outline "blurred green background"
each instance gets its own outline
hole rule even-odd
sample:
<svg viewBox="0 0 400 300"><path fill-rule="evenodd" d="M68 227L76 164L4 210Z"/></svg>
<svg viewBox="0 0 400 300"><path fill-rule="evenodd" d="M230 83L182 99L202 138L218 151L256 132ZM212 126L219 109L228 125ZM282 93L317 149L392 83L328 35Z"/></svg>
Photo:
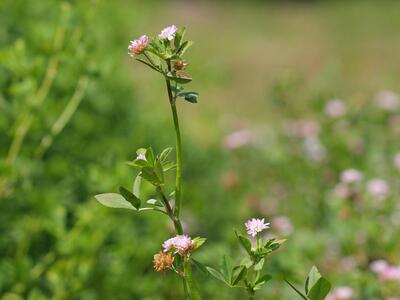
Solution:
<svg viewBox="0 0 400 300"><path fill-rule="evenodd" d="M163 79L127 56L128 42L143 34L156 35L165 26L173 24L188 27L187 37L197 43L188 51L189 72L194 78L191 88L200 92L200 102L196 104L179 103L184 146L184 221L191 235L208 237L207 243L195 257L207 265L217 266L225 252L238 260L241 253L233 230L244 230L243 223L252 216L273 220L270 234L288 238L288 242L268 261L267 268L275 277L260 294L260 299L295 299L296 295L282 283L283 277L300 284L311 266L315 263L335 287L348 286L353 290L350 299L385 299L400 295L400 275L389 279L370 270L370 263L381 258L394 266L400 265L400 207L398 202L400 158L400 116L399 112L400 46L400 1L392 1L109 1L1 0L0 5L0 299L182 299L179 279L152 271L152 256L173 232L166 230L167 219L101 207L92 196L98 193L116 191L120 185L131 186L135 173L123 163L133 158L137 148L151 146L158 151L174 144L174 134ZM244 299L242 291L228 289L212 278L197 273L204 299ZM362 179L349 184L341 173L350 167L360 171ZM376 177L382 185L370 183Z"/></svg>

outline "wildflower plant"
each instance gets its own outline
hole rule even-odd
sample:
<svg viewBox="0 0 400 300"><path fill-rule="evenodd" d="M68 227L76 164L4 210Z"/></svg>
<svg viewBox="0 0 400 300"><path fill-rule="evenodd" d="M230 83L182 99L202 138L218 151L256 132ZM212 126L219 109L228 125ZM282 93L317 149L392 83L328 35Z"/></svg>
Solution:
<svg viewBox="0 0 400 300"><path fill-rule="evenodd" d="M131 190L121 186L118 193L108 193L96 195L95 198L102 204L108 207L130 209L138 212L153 211L168 216L175 228L176 236L171 238L164 242L162 251L154 255L154 269L159 272L170 270L182 277L184 289L187 298L196 299L200 298L192 278L191 265L191 254L204 243L206 239L198 237L193 239L184 234L180 215L182 203L182 146L177 107L178 98L196 104L199 93L191 91L184 91L184 85L193 80L185 71L188 64L182 57L193 42L184 40L185 28L178 29L174 24L162 30L158 36L152 37L144 35L129 43L128 50L129 55L162 75L165 81L169 104L171 109L176 138L175 161L168 159L174 148L169 147L156 155L151 147L137 149L135 158L127 164L138 171ZM146 181L153 186L158 195L158 199L144 200L140 193L142 180ZM175 170L175 186L172 190L167 186L165 179L167 173Z"/></svg>
<svg viewBox="0 0 400 300"><path fill-rule="evenodd" d="M193 42L184 40L185 28L178 28L174 25L163 29L158 36L152 37L143 35L129 44L128 53L131 57L144 64L161 75L165 81L175 132L175 162L169 158L173 148L168 147L159 153L155 153L151 147L137 149L134 159L126 163L138 171L131 189L121 186L118 193L107 193L94 196L103 206L126 209L138 212L151 211L162 214L169 218L175 229L175 235L164 242L160 251L153 256L154 270L158 272L170 271L182 278L184 291L186 299L201 299L200 294L192 276L192 265L200 270L208 273L232 287L244 288L248 293L250 299L254 299L256 291L260 289L272 278L270 274L263 272L266 257L279 248L284 241L273 238L264 240L261 235L262 231L269 228L270 223L265 223L263 219L252 219L245 223L246 229L250 238L236 232L237 237L246 254L238 265L233 265L232 260L228 256L224 257L223 266L220 271L205 266L193 258L193 254L207 239L199 237L191 238L188 233L184 233L181 220L182 194L182 143L177 108L178 100L182 99L191 103L197 103L199 93L192 91L185 91L184 86L193 80L186 70L188 63L182 58ZM154 199L145 200L141 194L141 187L143 179L152 185L158 197ZM175 187L169 187L165 179L167 173L175 170ZM309 298L313 300L322 300L323 298Z"/></svg>

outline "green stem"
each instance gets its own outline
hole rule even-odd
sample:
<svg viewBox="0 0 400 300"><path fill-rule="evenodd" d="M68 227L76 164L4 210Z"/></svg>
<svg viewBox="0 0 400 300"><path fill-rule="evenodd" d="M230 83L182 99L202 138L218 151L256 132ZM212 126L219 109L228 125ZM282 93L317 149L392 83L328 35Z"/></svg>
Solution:
<svg viewBox="0 0 400 300"><path fill-rule="evenodd" d="M182 150L181 137L179 123L178 115L176 107L176 97L174 97L172 92L170 80L166 78L166 82L168 93L169 100L173 117L174 126L175 130L176 138L176 162L177 166L176 169L175 192L175 216L179 219L181 204L181 188L182 166ZM171 72L171 65L170 61L167 61L168 71Z"/></svg>
<svg viewBox="0 0 400 300"><path fill-rule="evenodd" d="M185 259L184 266L184 276L187 283L188 293L189 291L189 299L197 300L201 300L201 298L198 292L193 279L192 276L192 270L191 265L189 259Z"/></svg>
<svg viewBox="0 0 400 300"><path fill-rule="evenodd" d="M179 219L175 216L167 198L161 187L157 187L157 190L161 197L165 207L167 211L167 214L173 222L174 224L175 229L178 235L179 234L183 234L183 231L181 223Z"/></svg>
<svg viewBox="0 0 400 300"><path fill-rule="evenodd" d="M252 288L248 288L247 290L247 292L248 290L249 300L254 300L255 298L255 292Z"/></svg>

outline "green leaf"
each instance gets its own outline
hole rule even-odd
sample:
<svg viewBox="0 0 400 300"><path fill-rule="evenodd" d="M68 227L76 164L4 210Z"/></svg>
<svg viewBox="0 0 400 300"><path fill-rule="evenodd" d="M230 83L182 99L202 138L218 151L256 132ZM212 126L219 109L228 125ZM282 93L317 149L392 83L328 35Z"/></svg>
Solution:
<svg viewBox="0 0 400 300"><path fill-rule="evenodd" d="M136 58L136 60L146 65L152 69L160 73L162 73L162 71L155 66L154 66L150 63L140 58Z"/></svg>
<svg viewBox="0 0 400 300"><path fill-rule="evenodd" d="M206 268L211 275L221 281L230 286L229 282L227 280L224 276L223 274L222 274L218 271L210 267L206 267Z"/></svg>
<svg viewBox="0 0 400 300"><path fill-rule="evenodd" d="M313 266L310 271L305 283L305 288L306 294L308 294L310 289L314 286L317 281L322 277L318 270L315 266Z"/></svg>
<svg viewBox="0 0 400 300"><path fill-rule="evenodd" d="M126 200L130 203L137 209L139 209L141 202L140 204L140 199L135 196L135 195L125 188L124 187L120 187L119 189L120 193L125 199Z"/></svg>
<svg viewBox="0 0 400 300"><path fill-rule="evenodd" d="M150 199L146 201L146 203L152 205L160 207L164 207L162 203L158 200L156 199Z"/></svg>
<svg viewBox="0 0 400 300"><path fill-rule="evenodd" d="M203 245L206 240L208 239L205 238L197 237L192 240L195 250L196 249Z"/></svg>
<svg viewBox="0 0 400 300"><path fill-rule="evenodd" d="M225 255L223 256L222 271L222 272L227 279L227 280L230 284L232 277L232 260L229 256Z"/></svg>
<svg viewBox="0 0 400 300"><path fill-rule="evenodd" d="M250 240L245 237L241 235L235 231L236 235L239 240L239 241L242 246L251 257L253 254L251 248L251 244Z"/></svg>
<svg viewBox="0 0 400 300"><path fill-rule="evenodd" d="M248 256L244 257L240 263L240 265L242 265L246 267L248 269L253 265L253 261L248 257L246 257Z"/></svg>
<svg viewBox="0 0 400 300"><path fill-rule="evenodd" d="M136 197L140 199L141 181L142 177L141 176L141 171L136 177L134 181L133 188L133 193Z"/></svg>
<svg viewBox="0 0 400 300"><path fill-rule="evenodd" d="M164 149L159 156L159 160L162 162L163 162L167 159L169 155L172 152L173 148L171 147L167 147L169 148Z"/></svg>
<svg viewBox="0 0 400 300"><path fill-rule="evenodd" d="M232 274L231 283L234 287L236 285L243 279L244 279L247 273L247 269L245 266L241 265L233 268Z"/></svg>
<svg viewBox="0 0 400 300"><path fill-rule="evenodd" d="M166 172L172 170L176 168L176 164L174 162L168 161L170 162L164 162L163 165L163 171Z"/></svg>
<svg viewBox="0 0 400 300"><path fill-rule="evenodd" d="M176 74L174 75L170 72L166 74L167 79L169 79L178 83L183 84L188 83L193 80L192 79L190 76L183 72L176 72Z"/></svg>
<svg viewBox="0 0 400 300"><path fill-rule="evenodd" d="M154 170L161 184L162 183L164 182L164 173L163 168L159 160L156 160L155 165L155 166Z"/></svg>
<svg viewBox="0 0 400 300"><path fill-rule="evenodd" d="M318 279L318 280L312 287L307 295L310 300L324 300L331 288L331 285L328 280L323 277L322 277Z"/></svg>
<svg viewBox="0 0 400 300"><path fill-rule="evenodd" d="M272 279L272 276L268 274L265 274L261 276L255 283L256 285L259 284L263 284L267 282Z"/></svg>
<svg viewBox="0 0 400 300"><path fill-rule="evenodd" d="M147 161L150 165L154 166L154 155L153 151L151 147L149 147L146 151L145 156Z"/></svg>
<svg viewBox="0 0 400 300"><path fill-rule="evenodd" d="M199 94L196 92L181 92L177 94L177 96L182 98L191 103L197 103L197 101Z"/></svg>
<svg viewBox="0 0 400 300"><path fill-rule="evenodd" d="M198 261L192 258L191 257L191 261L196 268L202 273L204 274L208 274L208 271L205 265L204 265Z"/></svg>
<svg viewBox="0 0 400 300"><path fill-rule="evenodd" d="M159 179L153 168L148 167L144 167L146 168L143 168L141 174L142 172L142 178L143 178L152 184L156 186L158 186L162 183L159 180Z"/></svg>
<svg viewBox="0 0 400 300"><path fill-rule="evenodd" d="M298 290L295 286L285 279L285 282L300 296L301 296L301 298L305 300L309 300L303 293Z"/></svg>
<svg viewBox="0 0 400 300"><path fill-rule="evenodd" d="M182 43L176 52L176 55L179 57L181 57L188 49L190 47L195 43L191 41L184 41L186 42Z"/></svg>
<svg viewBox="0 0 400 300"><path fill-rule="evenodd" d="M96 200L105 206L115 208L122 208L126 209L137 210L136 209L130 202L126 201L122 195L115 193L107 193L103 194L99 194L95 196Z"/></svg>
<svg viewBox="0 0 400 300"><path fill-rule="evenodd" d="M263 266L264 266L264 262L265 262L264 258L262 258L255 264L254 269L255 271L259 271L262 270Z"/></svg>
<svg viewBox="0 0 400 300"><path fill-rule="evenodd" d="M175 48L179 48L181 44L181 42L185 34L186 30L186 28L185 27L181 27L177 32L175 35L174 42L174 44Z"/></svg>

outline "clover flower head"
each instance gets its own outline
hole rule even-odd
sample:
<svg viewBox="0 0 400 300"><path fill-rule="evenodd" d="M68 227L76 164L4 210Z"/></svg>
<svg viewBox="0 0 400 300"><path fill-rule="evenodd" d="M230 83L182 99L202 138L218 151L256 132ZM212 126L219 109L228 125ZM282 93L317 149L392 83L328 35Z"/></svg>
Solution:
<svg viewBox="0 0 400 300"><path fill-rule="evenodd" d="M254 237L265 229L269 228L270 223L264 223L264 218L262 219L251 218L253 219L249 220L248 220L245 224L247 231L247 233L253 237Z"/></svg>
<svg viewBox="0 0 400 300"><path fill-rule="evenodd" d="M329 117L336 118L342 116L346 113L346 107L342 100L338 99L332 99L326 104L325 108L325 112Z"/></svg>
<svg viewBox="0 0 400 300"><path fill-rule="evenodd" d="M174 253L184 254L189 252L194 249L193 241L192 240L188 235L178 235L174 237L169 239L163 243L164 252L174 251Z"/></svg>
<svg viewBox="0 0 400 300"><path fill-rule="evenodd" d="M341 173L340 178L343 183L352 183L360 181L362 178L362 173L359 171L355 169L346 169Z"/></svg>
<svg viewBox="0 0 400 300"><path fill-rule="evenodd" d="M370 194L377 200L384 200L390 192L390 188L388 184L385 180L379 178L375 178L368 181L367 185L367 189Z"/></svg>
<svg viewBox="0 0 400 300"><path fill-rule="evenodd" d="M149 39L147 35L142 35L142 36L135 40L130 42L129 46L128 47L128 54L132 56L141 54L148 45L149 43Z"/></svg>
<svg viewBox="0 0 400 300"><path fill-rule="evenodd" d="M138 154L136 159L142 160L146 160L146 158L145 154L141 153Z"/></svg>
<svg viewBox="0 0 400 300"><path fill-rule="evenodd" d="M165 270L171 267L174 261L174 257L171 255L167 253L160 251L160 252L154 255L153 259L154 269L158 272L164 271Z"/></svg>
<svg viewBox="0 0 400 300"><path fill-rule="evenodd" d="M160 39L164 40L166 39L170 41L174 39L175 35L178 30L178 29L174 24L163 29L158 36L159 36Z"/></svg>

